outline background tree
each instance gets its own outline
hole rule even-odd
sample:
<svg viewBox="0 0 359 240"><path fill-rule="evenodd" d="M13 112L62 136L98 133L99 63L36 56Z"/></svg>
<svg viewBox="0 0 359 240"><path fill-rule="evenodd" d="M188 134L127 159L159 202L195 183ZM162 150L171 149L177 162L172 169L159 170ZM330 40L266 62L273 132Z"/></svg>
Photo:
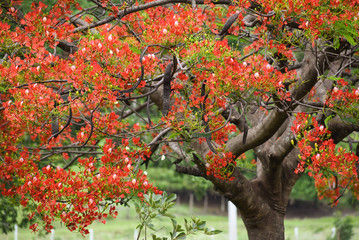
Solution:
<svg viewBox="0 0 359 240"><path fill-rule="evenodd" d="M105 220L107 213L116 216L114 204L125 204L133 198L143 198L144 193L161 192L151 185L139 165L151 166L150 162L164 156L176 165L176 171L205 178L213 183L216 189L239 208L250 239L284 239L284 215L292 187L304 171L314 178L320 197L329 197L335 205L344 191L349 189L358 197L357 157L353 152L356 146L357 156L359 149L352 134L358 131L358 32L359 4L358 0L274 1L263 0L249 1L156 0L152 1L88 1L82 7L76 0L62 0L49 7L40 2L33 4L30 12L23 16L16 7L3 5L1 10L0 43L1 52L0 79L1 102L0 115L0 173L2 194L15 200L32 211L44 220L46 229L51 230L53 219L58 218L70 229L86 233L86 227L96 219ZM252 180L244 176L245 169L241 164L247 151L252 149L256 152L256 175ZM343 139L349 143L350 149L335 148ZM36 231L37 224L30 226Z"/></svg>

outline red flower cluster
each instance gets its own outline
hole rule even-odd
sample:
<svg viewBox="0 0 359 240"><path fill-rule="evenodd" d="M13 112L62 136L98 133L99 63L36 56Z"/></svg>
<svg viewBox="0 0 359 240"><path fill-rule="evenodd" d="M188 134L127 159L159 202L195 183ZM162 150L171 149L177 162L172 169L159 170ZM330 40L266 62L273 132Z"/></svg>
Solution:
<svg viewBox="0 0 359 240"><path fill-rule="evenodd" d="M34 3L31 10L17 24L0 22L0 47L2 54L0 69L0 184L2 194L19 201L22 206L34 209L35 213L43 218L46 230L50 231L55 218L60 219L69 229L87 233L86 227L96 219L104 222L108 214L115 217L117 213L113 203L124 203L133 198L142 198L147 192L162 193L149 183L146 176L139 168L139 164L151 154L144 141L152 139L166 126L173 135L157 141L178 140L184 145L184 141L211 138L219 154L210 153L206 157L207 174L230 181L236 164L233 154L223 150L232 133L238 131L235 125L230 123L231 107L241 103L240 115L250 111L245 104L261 107L264 102L275 97L289 102L291 93L284 88L284 83L296 79L296 72L280 66L294 66L293 49L299 40L296 31L314 42L319 37L337 49L345 40L354 46L357 42L359 0L277 0L257 0L262 9L241 10L250 6L253 1L239 0L227 9L206 1L204 7L194 8L188 4L178 4L167 7L160 6L161 1L146 0L144 4L137 2L130 8L125 1L122 6L106 0L101 0L99 6L109 16L102 16L97 28L88 16L89 10L73 15L72 8L81 9L76 0L60 0L51 9L42 3ZM297 172L302 172L306 168L317 180L317 186L322 196L337 197L341 188L351 188L359 192L355 164L357 156L336 148L329 136L329 131L305 114L298 114L293 130L297 137L301 158ZM358 102L359 89L351 89L342 79L333 89L326 105L359 121ZM177 68L166 81L170 105L167 116L155 114L156 120L144 117L140 111L145 108L152 110L151 104L156 103L161 109L161 101L148 96L160 88L164 81L163 74L172 59L176 61ZM236 19L225 33L236 35L237 47L231 37L218 36L226 22L235 13ZM257 16L251 27L245 29L243 13L249 11ZM15 6L2 13L14 20L18 18ZM35 231L38 226L36 222L30 227ZM79 20L82 13L86 14L83 21ZM87 24L92 25L90 30L86 29ZM110 25L112 19L116 24Z"/></svg>
<svg viewBox="0 0 359 240"><path fill-rule="evenodd" d="M94 111L99 108L112 109L120 105L117 99L120 95L119 90L127 90L136 83L141 74L140 56L132 51L129 45L107 31L101 32L102 39L91 39L84 36L80 41L77 34L72 33L74 27L69 24L60 24L60 19L71 14L69 2L61 1L46 13L44 3L33 4L32 11L25 15L21 22L26 27L13 29L6 23L0 23L0 46L13 46L19 50L26 49L21 57L16 56L8 58L6 63L0 65L1 94L0 137L0 187L3 195L14 198L24 207L28 207L34 211L30 218L38 214L43 220L47 231L51 231L53 221L58 218L72 231L77 230L84 234L88 233L87 226L97 219L104 222L108 214L116 218L117 213L113 204L124 204L132 198L141 198L150 191L159 194L163 193L150 184L145 174L138 168L138 164L150 154L147 147L134 135L141 131L141 127L136 124L129 124L119 120L120 116L110 111ZM67 40L77 39L81 48L69 58L61 59L50 52L58 43L58 39ZM75 150L71 147L77 148L86 142L90 144L102 143L92 149L95 153L93 157L73 158ZM156 70L158 59L153 55L142 58L142 62L145 72L150 74ZM116 144L109 136L123 133L128 132L128 137L124 134L121 142ZM29 227L36 232L39 223L35 223ZM78 164L78 168L69 168L75 160ZM50 158L57 154L65 158L58 161L58 157ZM82 121L91 118L91 123ZM31 148L23 147L28 142ZM116 64L120 58L123 64ZM144 80L139 87L145 85ZM60 129L62 134L56 135ZM44 150L51 154L46 155ZM67 124L68 119L72 120Z"/></svg>
<svg viewBox="0 0 359 240"><path fill-rule="evenodd" d="M350 117L359 121L359 88L355 88L348 86L348 83L342 79L340 79L337 84L332 90L329 98L327 99L326 104L339 114L344 120L349 117Z"/></svg>
<svg viewBox="0 0 359 240"><path fill-rule="evenodd" d="M346 152L346 150L341 147L337 148L332 139L330 139L330 131L326 129L323 125L319 125L318 122L309 115L304 113L298 113L292 129L292 131L297 135L298 147L300 151L300 162L295 172L298 173L308 170L308 175L313 177L316 181L316 187L320 198L326 197L333 199L336 205L338 198L340 195L340 189L351 189L358 198L359 183L357 174L356 163L358 161L358 157L353 153Z"/></svg>
<svg viewBox="0 0 359 240"><path fill-rule="evenodd" d="M213 152L209 152L206 157L206 161L207 175L212 175L217 178L219 179L232 181L235 177L232 177L233 171L236 165L236 162L231 152L224 152L223 150L216 154L211 153Z"/></svg>

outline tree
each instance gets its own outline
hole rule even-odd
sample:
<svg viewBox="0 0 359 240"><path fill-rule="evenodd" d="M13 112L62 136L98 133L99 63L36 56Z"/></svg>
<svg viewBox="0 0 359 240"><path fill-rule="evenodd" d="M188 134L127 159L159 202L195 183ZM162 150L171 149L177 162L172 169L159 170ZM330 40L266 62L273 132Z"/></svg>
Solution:
<svg viewBox="0 0 359 240"><path fill-rule="evenodd" d="M12 198L32 211L44 220L46 229L50 231L53 218L58 218L70 229L86 233L86 226L96 219L105 219L108 214L102 211L109 207L109 214L115 216L114 203L125 203L134 198L142 198L148 192L161 193L147 181L146 175L138 166L143 163L151 168L151 162L162 156L176 165L176 171L204 178L213 183L217 190L236 205L240 211L250 239L284 239L284 217L290 192L297 179L305 172L314 178L320 197L329 197L335 205L345 190L351 190L358 198L358 140L353 134L359 130L358 46L359 0L274 1L270 0L247 1L160 0L150 1L91 1L84 7L75 0L63 0L50 7L40 2L34 3L30 12L24 15L14 6L2 5L0 39L1 54L0 77L1 104L0 113L0 172L2 195ZM245 152L252 149L256 152L256 177L252 179L245 177L246 168L242 166ZM343 141L348 143L349 149L335 146Z"/></svg>

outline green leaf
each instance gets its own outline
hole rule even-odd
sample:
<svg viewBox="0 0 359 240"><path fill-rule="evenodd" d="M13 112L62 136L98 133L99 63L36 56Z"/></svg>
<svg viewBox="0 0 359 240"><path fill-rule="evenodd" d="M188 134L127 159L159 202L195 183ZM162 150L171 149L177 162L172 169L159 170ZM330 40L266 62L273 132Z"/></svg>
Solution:
<svg viewBox="0 0 359 240"><path fill-rule="evenodd" d="M347 39L347 40L351 45L355 45L356 43L353 37L349 34L343 34L344 38Z"/></svg>
<svg viewBox="0 0 359 240"><path fill-rule="evenodd" d="M139 49L134 47L130 47L130 50L134 52L134 53L141 54L141 50L139 50Z"/></svg>
<svg viewBox="0 0 359 240"><path fill-rule="evenodd" d="M183 232L182 232L178 234L175 239L186 239L187 237L187 235Z"/></svg>
<svg viewBox="0 0 359 240"><path fill-rule="evenodd" d="M147 203L148 202L150 201L148 200L152 197L150 195L152 194L145 194L144 197Z"/></svg>
<svg viewBox="0 0 359 240"><path fill-rule="evenodd" d="M98 144L98 146L103 147L106 142L106 138L104 138L100 140Z"/></svg>
<svg viewBox="0 0 359 240"><path fill-rule="evenodd" d="M199 221L201 222L197 223L197 229L199 230L203 230L205 228L206 222L204 221Z"/></svg>
<svg viewBox="0 0 359 240"><path fill-rule="evenodd" d="M167 202L171 202L175 201L177 197L176 194L173 193L169 195L166 200Z"/></svg>
<svg viewBox="0 0 359 240"><path fill-rule="evenodd" d="M150 228L150 229L155 231L156 230L154 224L150 223L152 224L148 224L147 227Z"/></svg>
<svg viewBox="0 0 359 240"><path fill-rule="evenodd" d="M163 216L168 217L172 219L176 217L172 214L168 213L164 213Z"/></svg>
<svg viewBox="0 0 359 240"><path fill-rule="evenodd" d="M186 232L188 233L189 232L191 227L189 225L187 219L184 219Z"/></svg>
<svg viewBox="0 0 359 240"><path fill-rule="evenodd" d="M343 78L333 76L329 76L327 77L326 78L326 79L334 81L337 81ZM338 43L339 45L339 42Z"/></svg>
<svg viewBox="0 0 359 240"><path fill-rule="evenodd" d="M138 213L142 210L141 209L140 205L136 202L134 202L135 210L136 208L136 213Z"/></svg>
<svg viewBox="0 0 359 240"><path fill-rule="evenodd" d="M223 232L220 230L213 230L209 232L212 234L210 235L213 235L218 234Z"/></svg>
<svg viewBox="0 0 359 240"><path fill-rule="evenodd" d="M328 124L330 120L335 116L333 115L329 115L324 121L325 127L328 128Z"/></svg>

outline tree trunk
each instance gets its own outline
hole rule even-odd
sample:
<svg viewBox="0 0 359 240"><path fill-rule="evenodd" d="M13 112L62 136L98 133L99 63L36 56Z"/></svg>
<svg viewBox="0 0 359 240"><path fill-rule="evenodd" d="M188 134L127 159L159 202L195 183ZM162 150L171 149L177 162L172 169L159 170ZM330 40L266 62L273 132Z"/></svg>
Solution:
<svg viewBox="0 0 359 240"><path fill-rule="evenodd" d="M285 238L284 223L284 215L280 213L273 211L272 211L264 218L257 221L249 220L242 218L243 221L247 230L247 232L249 240L284 240Z"/></svg>
<svg viewBox="0 0 359 240"><path fill-rule="evenodd" d="M204 201L203 208L204 213L207 213L208 207L208 194L206 193L204 197Z"/></svg>
<svg viewBox="0 0 359 240"><path fill-rule="evenodd" d="M189 209L190 213L193 213L194 199L194 194L192 193L190 193L189 198Z"/></svg>

